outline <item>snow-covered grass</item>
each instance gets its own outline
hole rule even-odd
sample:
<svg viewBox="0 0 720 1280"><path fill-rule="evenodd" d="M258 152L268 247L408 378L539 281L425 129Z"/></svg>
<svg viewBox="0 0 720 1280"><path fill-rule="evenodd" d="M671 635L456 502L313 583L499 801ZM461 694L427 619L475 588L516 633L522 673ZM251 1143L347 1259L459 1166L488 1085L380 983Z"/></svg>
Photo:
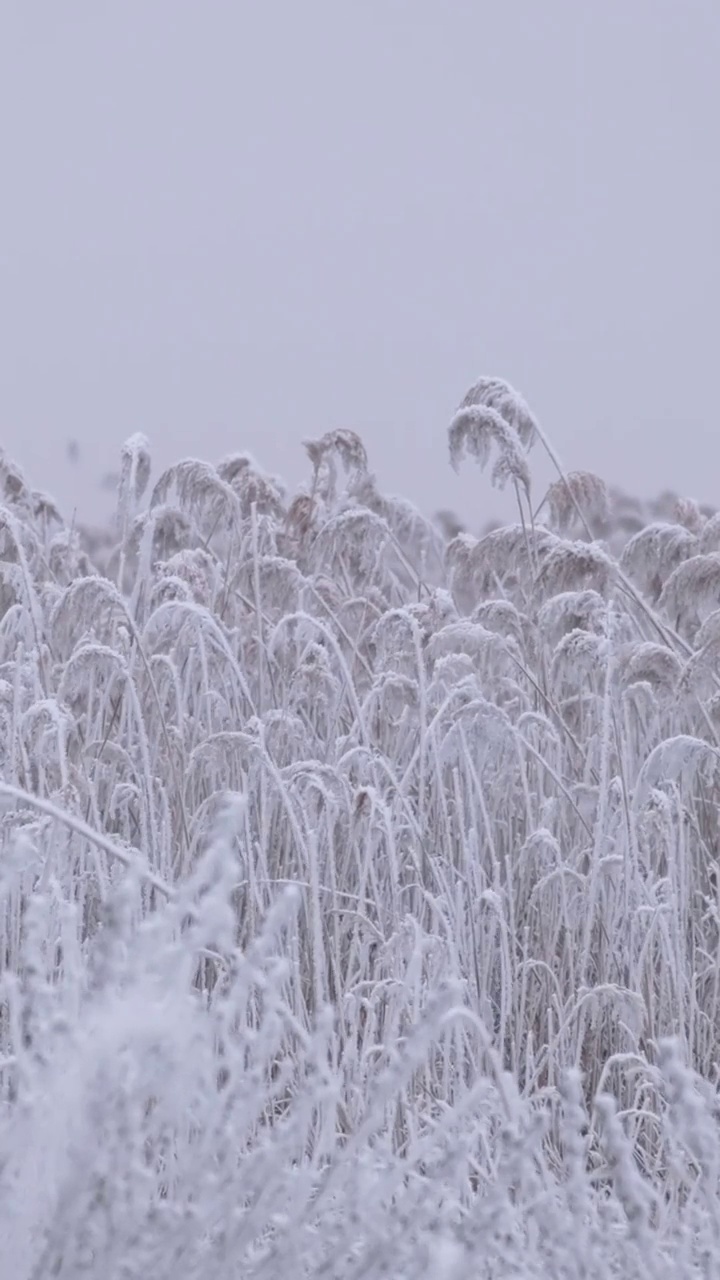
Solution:
<svg viewBox="0 0 720 1280"><path fill-rule="evenodd" d="M648 509L583 473L562 474L544 496L532 493L531 446L553 450L525 402L502 381L484 378L468 395L449 426L450 461L476 460L516 493L518 523L477 537L378 492L360 438L340 429L308 444L308 487L294 496L246 456L177 463L151 488L148 443L138 435L125 445L114 525L98 532L72 528L5 458L0 473L0 1273L16 1280L264 1278L499 1280L503 1278L720 1276L720 1111L717 1092L720 980L718 825L720 738L720 516L668 495Z"/></svg>

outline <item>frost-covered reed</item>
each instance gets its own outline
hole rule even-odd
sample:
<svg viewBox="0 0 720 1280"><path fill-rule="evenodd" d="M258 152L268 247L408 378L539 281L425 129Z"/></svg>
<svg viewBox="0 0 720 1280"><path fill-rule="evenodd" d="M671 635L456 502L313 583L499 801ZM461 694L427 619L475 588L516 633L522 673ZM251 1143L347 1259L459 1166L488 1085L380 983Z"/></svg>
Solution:
<svg viewBox="0 0 720 1280"><path fill-rule="evenodd" d="M308 442L308 486L294 495L243 453L217 463L183 459L152 484L149 443L136 435L123 447L116 516L103 531L77 529L4 458L0 462L0 1260L16 1280L134 1277L429 1277L709 1277L720 1274L720 1133L716 1073L720 1021L719 781L720 725L720 526L714 513L668 494L647 508L585 473L564 473L528 404L500 379L481 379L464 400L448 429L452 463L475 460L517 496L516 523L473 536L446 512L437 522L378 490L361 439L342 429ZM546 449L559 474L545 495L532 492L531 446Z"/></svg>

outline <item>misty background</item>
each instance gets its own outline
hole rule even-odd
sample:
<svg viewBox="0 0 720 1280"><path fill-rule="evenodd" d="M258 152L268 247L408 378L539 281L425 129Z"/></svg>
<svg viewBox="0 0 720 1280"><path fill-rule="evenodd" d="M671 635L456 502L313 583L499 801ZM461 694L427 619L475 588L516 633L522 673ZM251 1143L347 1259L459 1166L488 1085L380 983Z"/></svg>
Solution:
<svg viewBox="0 0 720 1280"><path fill-rule="evenodd" d="M455 476L448 463L446 430L456 403L480 374L502 375L525 394L568 468L586 468L647 498L665 488L720 505L720 438L715 387L720 209L720 4L713 0L306 0L124 0L6 3L0 9L0 443L24 468L32 485L52 491L65 511L95 520L111 505L100 478L116 468L121 442L137 429L150 437L156 472L181 456L217 457L242 449L293 485L309 473L300 441L340 426L360 432L383 490L405 494L428 513L450 506L476 527L505 508L476 468ZM538 484L551 474L537 455Z"/></svg>

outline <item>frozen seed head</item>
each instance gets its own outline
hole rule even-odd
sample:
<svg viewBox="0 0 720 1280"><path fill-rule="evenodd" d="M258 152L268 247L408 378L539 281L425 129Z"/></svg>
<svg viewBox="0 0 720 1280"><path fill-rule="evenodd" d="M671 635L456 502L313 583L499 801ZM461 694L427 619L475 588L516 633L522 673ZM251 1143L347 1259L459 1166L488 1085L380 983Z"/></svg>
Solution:
<svg viewBox="0 0 720 1280"><path fill-rule="evenodd" d="M637 532L627 541L620 558L621 568L652 601L658 598L666 581L678 566L697 552L699 544L695 535L682 525L657 522L652 522Z"/></svg>
<svg viewBox="0 0 720 1280"><path fill-rule="evenodd" d="M461 404L461 409L477 406L484 406L495 410L514 430L522 446L527 450L531 448L538 434L538 423L522 395L503 379L490 377L483 377L468 391Z"/></svg>
<svg viewBox="0 0 720 1280"><path fill-rule="evenodd" d="M530 488L530 473L517 431L495 409L482 404L461 407L454 416L448 432L451 464L457 471L465 455L474 458L484 470L489 461L493 444L498 452L490 474L493 485L501 489L511 480L519 484L527 494Z"/></svg>
<svg viewBox="0 0 720 1280"><path fill-rule="evenodd" d="M574 471L559 479L550 485L546 497L552 526L562 533L569 531L573 526L582 522L583 518L591 528L603 525L608 520L609 506L607 489L603 480L593 473L584 471Z"/></svg>

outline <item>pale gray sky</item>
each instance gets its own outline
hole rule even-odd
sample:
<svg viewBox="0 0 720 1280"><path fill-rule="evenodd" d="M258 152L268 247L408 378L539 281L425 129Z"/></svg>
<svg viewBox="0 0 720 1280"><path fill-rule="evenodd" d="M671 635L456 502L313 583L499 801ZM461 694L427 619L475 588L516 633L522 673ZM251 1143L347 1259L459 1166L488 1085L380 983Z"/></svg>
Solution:
<svg viewBox="0 0 720 1280"><path fill-rule="evenodd" d="M94 516L108 500L95 484L129 433L146 431L158 466L188 454L212 459L242 448L295 483L306 471L300 439L340 425L361 431L382 485L427 509L450 505L482 524L490 491L474 471L456 478L447 463L446 429L453 407L480 373L503 375L525 392L568 467L586 467L647 496L668 486L720 504L720 418L714 396L720 275L720 0L125 0L6 0L0 8L0 443L23 464L32 482ZM64 454L69 436L80 442L83 464L73 471Z"/></svg>

